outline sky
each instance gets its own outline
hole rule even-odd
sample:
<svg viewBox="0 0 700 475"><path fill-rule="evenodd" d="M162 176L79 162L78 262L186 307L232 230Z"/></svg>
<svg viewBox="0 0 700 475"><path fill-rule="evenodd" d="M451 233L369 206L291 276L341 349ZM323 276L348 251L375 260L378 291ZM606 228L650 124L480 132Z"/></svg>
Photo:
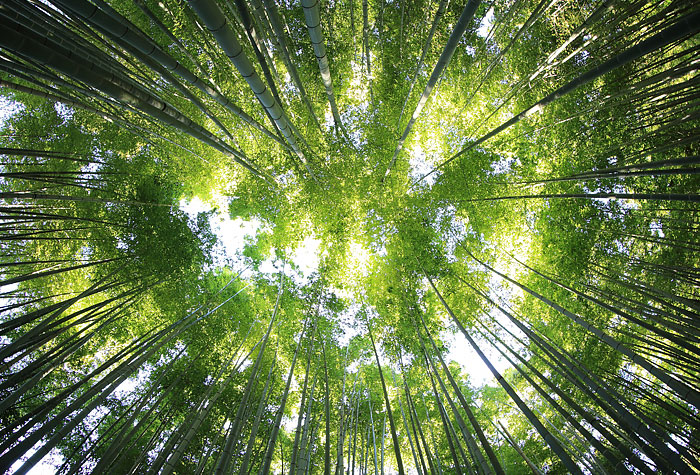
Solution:
<svg viewBox="0 0 700 475"><path fill-rule="evenodd" d="M10 100L0 95L0 127L2 127L7 119L20 110L22 106L18 103Z"/></svg>
<svg viewBox="0 0 700 475"><path fill-rule="evenodd" d="M482 22L477 30L477 35L478 35L484 38L488 35L489 30L490 30L493 23L494 17L494 10L492 6L487 12L482 21Z"/></svg>

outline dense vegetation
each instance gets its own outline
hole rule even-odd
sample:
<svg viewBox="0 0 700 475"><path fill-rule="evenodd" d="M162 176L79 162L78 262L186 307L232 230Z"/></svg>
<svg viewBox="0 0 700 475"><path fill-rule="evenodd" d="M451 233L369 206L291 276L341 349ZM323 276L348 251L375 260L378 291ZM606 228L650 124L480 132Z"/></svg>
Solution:
<svg viewBox="0 0 700 475"><path fill-rule="evenodd" d="M270 0L4 0L0 5L0 81L3 110L0 137L0 472L25 473L40 463L59 473L420 473L691 473L700 471L699 114L700 5L696 2L623 0L342 0L289 2ZM237 223L255 223L258 231L235 253L225 253L212 226L223 212ZM308 242L319 242L313 272L306 271L298 250ZM210 211L188 216L179 205L195 198L208 203ZM485 384L475 376L478 367L491 371Z"/></svg>

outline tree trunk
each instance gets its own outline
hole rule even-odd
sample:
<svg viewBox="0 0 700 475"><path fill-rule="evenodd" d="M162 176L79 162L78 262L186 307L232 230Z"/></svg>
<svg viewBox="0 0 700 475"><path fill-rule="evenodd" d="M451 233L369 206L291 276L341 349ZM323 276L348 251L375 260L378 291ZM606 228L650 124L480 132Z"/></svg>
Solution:
<svg viewBox="0 0 700 475"><path fill-rule="evenodd" d="M392 434L392 440L397 461L398 471L400 475L404 475L404 469L401 455L401 451L391 409L391 405L386 386L378 354L372 333L371 326L368 321L368 334L369 334L379 373L383 391Z"/></svg>
<svg viewBox="0 0 700 475"><path fill-rule="evenodd" d="M310 38L319 67L322 81L327 95L336 127L342 129L343 127L335 99L329 65L325 47L323 33L320 25L319 0L302 0L306 23Z"/></svg>
<svg viewBox="0 0 700 475"><path fill-rule="evenodd" d="M264 460L259 473L261 475L265 475L269 473L276 443L277 436L280 428L282 418L292 380L294 369L298 353L304 338L305 331L309 320L308 316L299 336L299 340L293 357L285 388L276 417L269 440Z"/></svg>

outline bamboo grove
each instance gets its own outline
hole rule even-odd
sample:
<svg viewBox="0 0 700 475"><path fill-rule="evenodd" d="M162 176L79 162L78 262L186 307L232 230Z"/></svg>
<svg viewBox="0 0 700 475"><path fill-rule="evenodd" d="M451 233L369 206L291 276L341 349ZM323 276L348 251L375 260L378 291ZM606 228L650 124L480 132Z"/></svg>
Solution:
<svg viewBox="0 0 700 475"><path fill-rule="evenodd" d="M50 473L311 474L697 473L700 469L700 179L700 74L700 4L685 0L283 0L1 0L0 5L0 294L0 472L25 473L51 465ZM259 226L234 253L224 251L213 224L220 215ZM295 258L309 238L318 243L310 272ZM182 210L179 203L197 198L219 206L194 216Z"/></svg>

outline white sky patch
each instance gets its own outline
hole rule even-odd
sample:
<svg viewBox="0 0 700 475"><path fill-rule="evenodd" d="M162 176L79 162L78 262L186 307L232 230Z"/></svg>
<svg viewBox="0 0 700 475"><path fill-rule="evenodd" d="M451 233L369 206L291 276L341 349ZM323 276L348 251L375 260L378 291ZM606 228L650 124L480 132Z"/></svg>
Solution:
<svg viewBox="0 0 700 475"><path fill-rule="evenodd" d="M260 272L268 274L277 274L280 270L276 265L274 258L268 258L261 263L258 269Z"/></svg>
<svg viewBox="0 0 700 475"><path fill-rule="evenodd" d="M478 36L483 37L481 38L486 38L490 30L494 20L494 9L492 6L487 12L482 21L479 27L476 32Z"/></svg>
<svg viewBox="0 0 700 475"><path fill-rule="evenodd" d="M13 283L8 285L0 286L0 293L10 293L15 291L18 289L19 285L18 283ZM10 300L6 299L0 299L0 304L5 305Z"/></svg>
<svg viewBox="0 0 700 475"><path fill-rule="evenodd" d="M307 237L306 237L292 254L292 261L298 266L304 277L307 277L318 269L321 257L319 251L321 241L312 235Z"/></svg>
<svg viewBox="0 0 700 475"><path fill-rule="evenodd" d="M127 378L121 383L117 387L112 394L116 397L122 400L132 393L136 388L139 384L138 378Z"/></svg>
<svg viewBox="0 0 700 475"><path fill-rule="evenodd" d="M282 418L281 424L289 434L293 433L296 429L298 422L300 407L301 399L292 407L290 406L292 413L291 417L285 414ZM301 390L300 383L293 374L290 386L290 393L294 393Z"/></svg>
<svg viewBox="0 0 700 475"><path fill-rule="evenodd" d="M410 174L413 181L418 180L433 170L433 166L428 162L426 154L420 143L413 147L410 153L409 166L410 164ZM439 175L435 173L422 180L431 188Z"/></svg>
<svg viewBox="0 0 700 475"><path fill-rule="evenodd" d="M319 250L321 241L312 235L306 237L289 255L292 262L298 269L293 269L288 265L283 266L282 262L274 257L275 253L274 249L270 251L271 256L264 260L258 267L258 271L265 274L278 274L281 270L296 283L300 285L308 285L311 274L317 271L323 254Z"/></svg>
<svg viewBox="0 0 700 475"><path fill-rule="evenodd" d="M357 373L361 361L359 359L352 361L346 368L346 372L349 374L353 374Z"/></svg>
<svg viewBox="0 0 700 475"><path fill-rule="evenodd" d="M233 255L237 251L243 248L246 236L254 236L261 225L259 221L255 219L248 221L238 218L231 220L229 216L225 214L219 214L212 217L210 221L213 231L222 244L224 251L227 256Z"/></svg>
<svg viewBox="0 0 700 475"><path fill-rule="evenodd" d="M225 196L218 196L214 198L215 204L207 203L196 197L189 202L184 199L180 201L180 209L186 213L192 219L196 220L198 213L210 211L217 206L217 212L212 215L209 220L211 229L217 238L217 243L215 247L214 263L216 267L225 265L227 259L232 258L244 248L246 236L255 236L262 223L258 219L245 220L241 218L231 219L227 212L228 208Z"/></svg>
<svg viewBox="0 0 700 475"><path fill-rule="evenodd" d="M24 109L24 106L20 103L11 100L5 97L0 96L0 127L4 126L5 122L14 115Z"/></svg>
<svg viewBox="0 0 700 475"><path fill-rule="evenodd" d="M592 199L605 205L605 206L609 206L611 201L616 201L619 207L625 210L635 210L639 208L639 204L634 199L618 198L614 197L606 198L597 197ZM611 190L603 189L599 187L591 190L586 184L582 188L585 193L592 194L597 194L610 192L615 193L626 193L629 191L621 184L615 184Z"/></svg>
<svg viewBox="0 0 700 475"><path fill-rule="evenodd" d="M486 384L495 385L496 383L492 373L458 330L454 335L448 330L441 332L441 338L446 342L448 349L448 359L452 359L461 365L463 369L469 376L471 385L478 388ZM488 316L481 314L478 318L511 348L522 348L522 344L499 328L498 323L518 338L527 341L526 336L498 308L492 307L488 312ZM488 294L491 299L507 310L513 303L523 298L524 292L520 287L509 285L499 276L492 274L488 285ZM479 334L479 329L475 328L470 334L497 371L502 374L511 365L490 342ZM506 274L515 275L519 264L509 257L507 261L499 260L499 265L510 264ZM517 248L512 251L516 257L526 262L526 255L518 255ZM452 324L447 319L442 325L446 328ZM516 362L515 356L509 355ZM487 334L489 340L493 337Z"/></svg>
<svg viewBox="0 0 700 475"><path fill-rule="evenodd" d="M59 467L63 464L64 458L57 449L52 449L44 458L31 469L25 473L29 475L54 475ZM21 459L16 461L10 468L10 473L16 472L28 458L32 456L36 451L35 449L31 449L24 454L24 455Z"/></svg>
<svg viewBox="0 0 700 475"><path fill-rule="evenodd" d="M654 220L649 224L650 232L652 236L657 236L664 239L665 235L662 223L658 220Z"/></svg>
<svg viewBox="0 0 700 475"><path fill-rule="evenodd" d="M442 174L442 170L435 170L435 166L441 161L441 157L449 156L452 152L445 149L443 135L457 135L457 130L449 126L444 119L448 114L459 114L452 104L441 96L434 94L423 115L425 123L423 127L417 130L415 139L409 146L409 161L411 178L414 182L420 179L423 184L431 188ZM427 113L431 111L440 111L438 115Z"/></svg>
<svg viewBox="0 0 700 475"><path fill-rule="evenodd" d="M63 104L59 102L54 103L54 108L57 113L64 121L69 121L72 117L74 112L72 108Z"/></svg>
<svg viewBox="0 0 700 475"><path fill-rule="evenodd" d="M447 360L453 360L458 363L469 376L469 382L473 387L478 388L486 384L491 384L495 382L492 373L460 332L453 335L448 330L441 333L440 338L447 343L448 350ZM471 335L494 367L501 373L510 366L508 362L502 358L496 349L482 339L475 332Z"/></svg>
<svg viewBox="0 0 700 475"><path fill-rule="evenodd" d="M296 429L298 421L298 411L291 417L286 415L282 416L281 425L287 433L293 433Z"/></svg>
<svg viewBox="0 0 700 475"><path fill-rule="evenodd" d="M102 164L97 162L89 162L81 167L81 172L86 174L91 173L95 173L99 171L102 167ZM100 156L100 152L98 148L95 152L95 156Z"/></svg>
<svg viewBox="0 0 700 475"><path fill-rule="evenodd" d="M499 156L499 159L491 163L492 173L494 175L500 174L507 173L511 171L514 165L520 166L520 161L517 157L511 156L504 156Z"/></svg>
<svg viewBox="0 0 700 475"><path fill-rule="evenodd" d="M291 78L290 74L285 72L284 83L282 86L283 91L287 94L290 95L295 96L299 95L299 92Z"/></svg>
<svg viewBox="0 0 700 475"><path fill-rule="evenodd" d="M149 366L139 368L137 375L126 379L112 392L113 396L123 400L134 391L137 387L141 387L145 385L147 381L151 376L153 368Z"/></svg>

